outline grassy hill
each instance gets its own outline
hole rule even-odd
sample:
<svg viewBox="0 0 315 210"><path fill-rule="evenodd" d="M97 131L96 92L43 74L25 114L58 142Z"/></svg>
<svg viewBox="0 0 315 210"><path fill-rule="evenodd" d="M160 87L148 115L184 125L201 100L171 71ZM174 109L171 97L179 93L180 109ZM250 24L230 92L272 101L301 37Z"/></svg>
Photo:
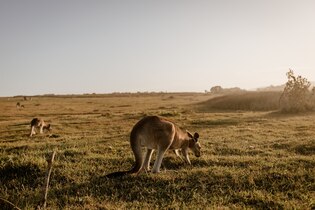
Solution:
<svg viewBox="0 0 315 210"><path fill-rule="evenodd" d="M269 92L248 91L246 92L237 93L231 94L219 95L208 100L200 103L199 107L202 111L221 110L233 110L262 111L268 111L275 110L279 109L279 100L282 92L269 91Z"/></svg>
<svg viewBox="0 0 315 210"><path fill-rule="evenodd" d="M315 209L315 140L315 115L311 113L300 115L284 115L272 113L268 111L234 111L241 105L232 105L241 97L213 99L211 95L192 93L162 94L137 94L72 97L33 97L31 101L23 101L19 98L0 98L0 198L10 201L22 209L34 209L42 199L45 175L47 168L47 159L53 151L57 152L51 175L50 189L48 195L47 209L223 209ZM166 153L160 174L143 173L110 180L104 176L112 172L129 169L135 161L129 145L129 136L132 126L145 115L159 115L164 116L191 132L197 131L200 135L200 141L202 145L202 156L198 158L190 155L192 166L187 165L171 152ZM53 132L29 137L29 123L33 117L41 117L52 124ZM199 106L212 104L229 104L229 110L203 111ZM270 95L243 95L250 98L249 101L269 101ZM12 209L9 205L0 199L0 209ZM15 105L20 101L26 108L18 110Z"/></svg>

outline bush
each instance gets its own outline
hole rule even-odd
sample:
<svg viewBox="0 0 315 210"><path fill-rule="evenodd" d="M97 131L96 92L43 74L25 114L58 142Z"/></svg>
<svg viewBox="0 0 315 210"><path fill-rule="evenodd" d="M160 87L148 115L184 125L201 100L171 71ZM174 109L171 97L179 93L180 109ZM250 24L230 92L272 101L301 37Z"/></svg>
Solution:
<svg viewBox="0 0 315 210"><path fill-rule="evenodd" d="M307 79L302 77L303 76L295 76L293 70L290 69L286 74L288 79L283 92L280 98L280 107L283 112L300 112L304 111L311 110L314 108L314 94L315 90L310 91L310 88L311 84Z"/></svg>

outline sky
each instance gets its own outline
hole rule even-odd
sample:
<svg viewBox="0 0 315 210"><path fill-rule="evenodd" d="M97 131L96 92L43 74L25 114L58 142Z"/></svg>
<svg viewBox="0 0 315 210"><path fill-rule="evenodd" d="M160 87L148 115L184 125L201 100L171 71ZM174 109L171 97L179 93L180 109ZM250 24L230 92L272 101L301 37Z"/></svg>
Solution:
<svg viewBox="0 0 315 210"><path fill-rule="evenodd" d="M150 91L185 92L202 92L214 86L219 85L225 88L238 87L249 90L272 85L281 85L287 81L286 74L290 67L295 73L315 82L315 1L311 0L152 0L29 0L0 0L0 96L51 94L70 94Z"/></svg>

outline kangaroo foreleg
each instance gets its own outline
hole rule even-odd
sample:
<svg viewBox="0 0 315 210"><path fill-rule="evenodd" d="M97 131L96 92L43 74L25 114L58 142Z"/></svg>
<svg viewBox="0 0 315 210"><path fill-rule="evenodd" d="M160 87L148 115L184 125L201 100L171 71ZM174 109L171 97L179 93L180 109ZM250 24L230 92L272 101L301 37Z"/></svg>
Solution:
<svg viewBox="0 0 315 210"><path fill-rule="evenodd" d="M188 154L188 150L182 149L182 154L186 162L190 165L191 165L191 164Z"/></svg>
<svg viewBox="0 0 315 210"><path fill-rule="evenodd" d="M179 149L175 149L174 152L178 158L179 157L183 162L184 160L181 155L179 151L181 150Z"/></svg>

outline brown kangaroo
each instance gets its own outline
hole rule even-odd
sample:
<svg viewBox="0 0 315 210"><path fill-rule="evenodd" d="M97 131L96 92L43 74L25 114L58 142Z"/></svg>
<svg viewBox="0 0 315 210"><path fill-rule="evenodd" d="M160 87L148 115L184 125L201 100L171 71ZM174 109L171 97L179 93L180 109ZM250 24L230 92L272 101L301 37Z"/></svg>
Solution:
<svg viewBox="0 0 315 210"><path fill-rule="evenodd" d="M153 151L157 149L157 156L154 164L152 170L153 173L157 173L160 172L160 168L164 155L167 150L174 150L177 155L180 150L187 164L191 164L188 154L189 149L194 153L196 157L200 157L201 153L200 151L201 149L200 143L198 141L199 136L198 132L193 135L187 131L183 131L177 126L173 123L165 119L161 118L157 116L147 116L142 119L134 125L130 135L130 142L131 148L134 154L135 160L135 165L128 171L115 172L107 175L109 178L122 176L127 174L138 173L143 169L149 172L150 168L150 162ZM146 147L145 159L143 158L142 151L142 147Z"/></svg>

